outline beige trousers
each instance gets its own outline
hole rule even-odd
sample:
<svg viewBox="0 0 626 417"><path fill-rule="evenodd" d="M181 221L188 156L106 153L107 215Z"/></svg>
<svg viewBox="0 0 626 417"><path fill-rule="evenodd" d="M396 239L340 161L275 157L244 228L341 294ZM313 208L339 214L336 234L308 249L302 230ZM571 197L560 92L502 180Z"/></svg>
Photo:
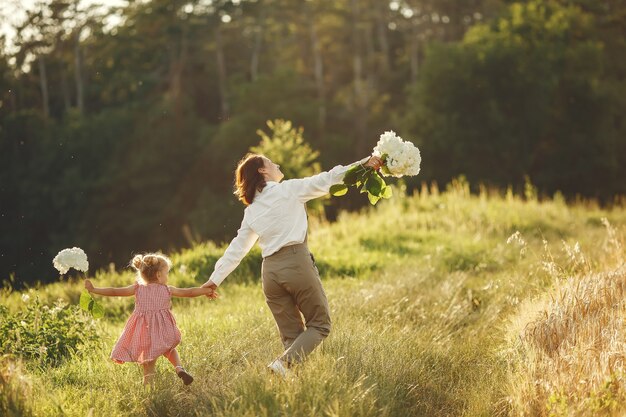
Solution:
<svg viewBox="0 0 626 417"><path fill-rule="evenodd" d="M262 269L262 277L263 289L267 303L275 319L285 350L280 359L292 363L301 361L327 337L331 329L331 323L328 302L316 267L307 246L303 243L282 248L277 252L263 260Z"/></svg>

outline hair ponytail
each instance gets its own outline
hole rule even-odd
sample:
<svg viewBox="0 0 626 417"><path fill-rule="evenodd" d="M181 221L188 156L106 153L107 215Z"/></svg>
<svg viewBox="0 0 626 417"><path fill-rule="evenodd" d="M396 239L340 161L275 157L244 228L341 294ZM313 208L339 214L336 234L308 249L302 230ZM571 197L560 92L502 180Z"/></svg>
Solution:
<svg viewBox="0 0 626 417"><path fill-rule="evenodd" d="M162 254L156 253L150 253L143 255L135 255L130 262L130 266L138 272L138 280L144 283L153 282L157 282L158 280L157 273L165 266L171 268L172 264L171 260Z"/></svg>
<svg viewBox="0 0 626 417"><path fill-rule="evenodd" d="M239 162L235 174L235 189L234 194L246 205L251 205L257 191L261 192L266 185L265 177L259 172L259 169L264 167L264 160L263 156L257 154L249 153Z"/></svg>

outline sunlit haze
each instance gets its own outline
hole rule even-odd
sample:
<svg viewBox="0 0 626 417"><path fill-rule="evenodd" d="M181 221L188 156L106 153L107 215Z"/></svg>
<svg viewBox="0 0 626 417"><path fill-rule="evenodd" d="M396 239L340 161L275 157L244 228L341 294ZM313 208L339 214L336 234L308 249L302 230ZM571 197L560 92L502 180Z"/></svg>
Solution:
<svg viewBox="0 0 626 417"><path fill-rule="evenodd" d="M26 10L35 10L38 4L49 4L51 1L21 0L4 0L0 2L0 36L5 37L6 50L10 53L14 51L14 38L16 34L14 26L21 24L26 17ZM79 0L79 5L78 10L84 10L94 5L100 6L102 9L103 14L106 9L113 7L122 7L128 5L128 0ZM104 19L105 29L109 29L118 25L121 20L119 16L113 13L109 13Z"/></svg>

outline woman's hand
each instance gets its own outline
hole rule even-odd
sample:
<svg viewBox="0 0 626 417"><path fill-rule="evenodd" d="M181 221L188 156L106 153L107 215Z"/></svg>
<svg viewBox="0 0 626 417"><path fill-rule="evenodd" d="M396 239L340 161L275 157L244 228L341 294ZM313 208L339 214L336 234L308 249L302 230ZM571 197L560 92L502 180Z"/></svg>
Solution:
<svg viewBox="0 0 626 417"><path fill-rule="evenodd" d="M371 156L364 166L367 167L374 168L372 169L377 170L383 165L383 161L380 157L376 156Z"/></svg>
<svg viewBox="0 0 626 417"><path fill-rule="evenodd" d="M218 293L214 291L217 289L217 285L215 284L210 280L201 286L201 288L210 288L211 292L207 294L206 293L206 297L211 299L215 299L218 297Z"/></svg>
<svg viewBox="0 0 626 417"><path fill-rule="evenodd" d="M87 278L84 282L85 289L89 292L92 292L94 288L94 287L90 280L88 279Z"/></svg>

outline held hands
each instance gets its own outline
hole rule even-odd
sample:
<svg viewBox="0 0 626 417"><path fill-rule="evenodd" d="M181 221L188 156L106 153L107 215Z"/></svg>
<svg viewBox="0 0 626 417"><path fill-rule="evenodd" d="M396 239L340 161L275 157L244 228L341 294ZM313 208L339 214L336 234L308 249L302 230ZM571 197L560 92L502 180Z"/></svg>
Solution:
<svg viewBox="0 0 626 417"><path fill-rule="evenodd" d="M215 299L219 297L219 294L215 291L217 287L217 285L212 282L210 280L201 286L201 288L207 288L211 290L206 295L206 297L211 299Z"/></svg>
<svg viewBox="0 0 626 417"><path fill-rule="evenodd" d="M84 282L84 286L85 288L88 292L92 292L94 288L94 287L90 280L88 279L87 278Z"/></svg>

